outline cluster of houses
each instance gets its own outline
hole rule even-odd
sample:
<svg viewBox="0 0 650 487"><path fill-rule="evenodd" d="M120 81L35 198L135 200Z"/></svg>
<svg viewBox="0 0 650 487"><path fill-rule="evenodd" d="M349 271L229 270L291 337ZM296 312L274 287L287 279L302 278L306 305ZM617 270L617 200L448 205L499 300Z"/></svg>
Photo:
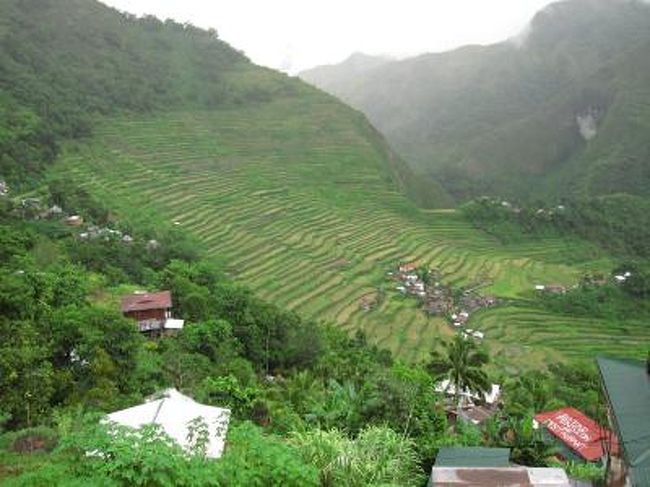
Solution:
<svg viewBox="0 0 650 487"><path fill-rule="evenodd" d="M89 240L102 239L106 241L121 241L125 243L130 243L134 241L134 239L131 235L123 233L119 230L106 227L99 227L95 225L91 225L83 232L79 233L78 237L83 240Z"/></svg>
<svg viewBox="0 0 650 487"><path fill-rule="evenodd" d="M400 264L396 272L390 271L388 275L399 282L399 286L396 286L396 290L403 294L407 294L421 298L425 298L427 294L425 282L417 275L417 265L414 263Z"/></svg>
<svg viewBox="0 0 650 487"><path fill-rule="evenodd" d="M557 294L564 294L569 290L566 286L559 284L536 284L534 287L535 291L540 293ZM597 278L586 276L581 283L593 286L601 286L606 285L609 281L605 277L601 276ZM622 271L610 277L615 284L624 284L628 279L632 277L632 273L629 271ZM573 289L578 287L578 285L573 285Z"/></svg>
<svg viewBox="0 0 650 487"><path fill-rule="evenodd" d="M466 337L480 340L484 339L484 333L477 330L464 329L472 313L482 309L494 306L499 303L496 297L490 296L482 296L477 292L480 286L465 290L460 296L455 295L452 288L441 283L441 277L439 272L428 270L429 277L426 283L417 273L417 264L413 263L400 264L396 271L388 271L388 276L399 283L396 288L400 293L413 296L419 299L425 312L431 315L445 316L449 320L450 324Z"/></svg>
<svg viewBox="0 0 650 487"><path fill-rule="evenodd" d="M488 205L496 208L500 208L504 210L515 214L528 213L534 214L536 217L548 219L559 213L563 213L567 208L562 204L547 208L546 207L532 208L524 208L507 200L485 196L478 199L478 201L484 205Z"/></svg>
<svg viewBox="0 0 650 487"><path fill-rule="evenodd" d="M62 208L56 204L49 206L43 203L40 198L30 197L20 199L20 204L13 210L22 216L20 217L38 220L60 220L67 225L73 227L82 227L85 221L81 215L73 214L66 214Z"/></svg>
<svg viewBox="0 0 650 487"><path fill-rule="evenodd" d="M556 446L556 457L560 460L603 467L605 471L604 485L616 487L650 487L650 356L647 361L605 358L596 359L602 391L606 402L609 427L603 426L576 409L569 407L539 413L534 416L533 427L542 430L545 437ZM570 480L563 469L539 469L520 466L509 461L510 450L506 448L440 448L429 481L430 486L547 486L580 487L591 486L591 482ZM455 404L455 390L446 381L438 384L436 390L448 395L447 412L452 420L469 422L479 426L487 419L498 412L500 404L500 386L493 384L489 393L479 394L463 391L460 404Z"/></svg>

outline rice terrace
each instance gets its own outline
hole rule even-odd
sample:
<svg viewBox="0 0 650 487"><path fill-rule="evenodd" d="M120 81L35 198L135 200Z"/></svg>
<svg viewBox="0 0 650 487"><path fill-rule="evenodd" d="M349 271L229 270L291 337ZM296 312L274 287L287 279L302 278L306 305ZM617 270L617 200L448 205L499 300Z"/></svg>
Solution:
<svg viewBox="0 0 650 487"><path fill-rule="evenodd" d="M576 284L585 271L608 271L612 266L604 253L581 241L564 238L542 238L506 245L474 227L456 210L419 210L400 192L391 175L391 164L381 138L373 136L362 115L344 109L328 96L309 91L299 99L288 96L243 108L169 113L163 115L102 119L91 140L68 145L55 170L75 180L120 212L159 215L197 238L210 254L219 257L230 274L265 299L310 318L335 323L349 331L364 330L372 342L389 349L405 360L425 359L437 338L454 333L444 318L426 315L413 300L403 296L385 276L398 262L413 262L439 270L444 284L459 288L488 280L487 291L503 301L502 305L472 315L469 325L483 333L497 363L532 366L550 358L585 357L604 350L625 355L637 353L650 339L650 330L641 323L627 320L624 324L553 314L528 303L539 283ZM362 304L379 292L383 297L372 310Z"/></svg>

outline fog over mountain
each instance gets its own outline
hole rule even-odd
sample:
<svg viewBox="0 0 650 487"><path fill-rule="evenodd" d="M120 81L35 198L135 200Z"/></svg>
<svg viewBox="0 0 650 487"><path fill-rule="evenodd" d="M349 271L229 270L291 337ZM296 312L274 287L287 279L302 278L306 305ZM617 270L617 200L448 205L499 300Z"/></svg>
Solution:
<svg viewBox="0 0 650 487"><path fill-rule="evenodd" d="M338 0L300 2L293 0L278 0L271 2L260 0L247 0L208 2L203 0L103 0L107 4L137 15L154 15L161 19L171 18L181 23L188 22L204 28L215 28L219 33L220 37L250 57L255 63L292 73L319 65L341 62L353 52L360 51L373 54L385 53L400 56L443 51L468 43L490 43L515 34L530 16L551 0L450 0L431 2L419 0L385 0L378 2L367 0L346 1Z"/></svg>
<svg viewBox="0 0 650 487"><path fill-rule="evenodd" d="M350 69L350 61L337 66L301 72L302 78L338 96L365 113L399 153L407 159L418 172L437 178L460 200L483 194L495 194L529 199L575 195L601 195L622 192L650 197L650 148L647 142L650 129L650 8L646 3L628 0L570 0L549 5L537 14L520 36L489 46L468 46L444 53L423 55L400 61L387 62L363 71Z"/></svg>

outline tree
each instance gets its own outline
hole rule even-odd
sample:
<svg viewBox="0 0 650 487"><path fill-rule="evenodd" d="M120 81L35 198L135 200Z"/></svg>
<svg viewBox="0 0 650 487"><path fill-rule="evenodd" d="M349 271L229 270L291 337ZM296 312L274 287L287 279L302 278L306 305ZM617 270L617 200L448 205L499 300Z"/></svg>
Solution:
<svg viewBox="0 0 650 487"><path fill-rule="evenodd" d="M505 424L504 437L506 441L506 446L511 446L512 450L511 460L515 463L533 467L544 467L548 466L549 459L555 454L556 448L551 444L545 440L541 429L535 429L533 426L533 421L532 417L528 416L521 419L510 418Z"/></svg>
<svg viewBox="0 0 650 487"><path fill-rule="evenodd" d="M434 350L431 355L431 360L428 367L436 380L449 379L448 389L453 391L458 410L462 407L462 394L467 392L474 393L482 393L487 391L489 385L487 376L482 367L487 364L489 360L487 353L476 345L474 341L458 333L451 341L443 342L442 350L438 349Z"/></svg>
<svg viewBox="0 0 650 487"><path fill-rule="evenodd" d="M505 401L507 414L522 418L527 415L558 408L563 406L563 402L554 394L554 386L550 377L540 372L530 372L504 384Z"/></svg>

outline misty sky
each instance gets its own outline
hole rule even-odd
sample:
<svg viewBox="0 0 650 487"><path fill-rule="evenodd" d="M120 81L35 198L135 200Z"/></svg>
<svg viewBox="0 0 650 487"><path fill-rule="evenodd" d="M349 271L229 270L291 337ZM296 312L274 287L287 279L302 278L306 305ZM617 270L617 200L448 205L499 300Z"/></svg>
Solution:
<svg viewBox="0 0 650 487"><path fill-rule="evenodd" d="M288 0L101 0L113 7L140 15L146 13L183 22L188 21L203 28L214 27L222 39L246 53L255 63L294 73L316 65L340 62L353 52L402 56L446 50L469 43L491 43L511 37L522 31L532 16L552 0Z"/></svg>

